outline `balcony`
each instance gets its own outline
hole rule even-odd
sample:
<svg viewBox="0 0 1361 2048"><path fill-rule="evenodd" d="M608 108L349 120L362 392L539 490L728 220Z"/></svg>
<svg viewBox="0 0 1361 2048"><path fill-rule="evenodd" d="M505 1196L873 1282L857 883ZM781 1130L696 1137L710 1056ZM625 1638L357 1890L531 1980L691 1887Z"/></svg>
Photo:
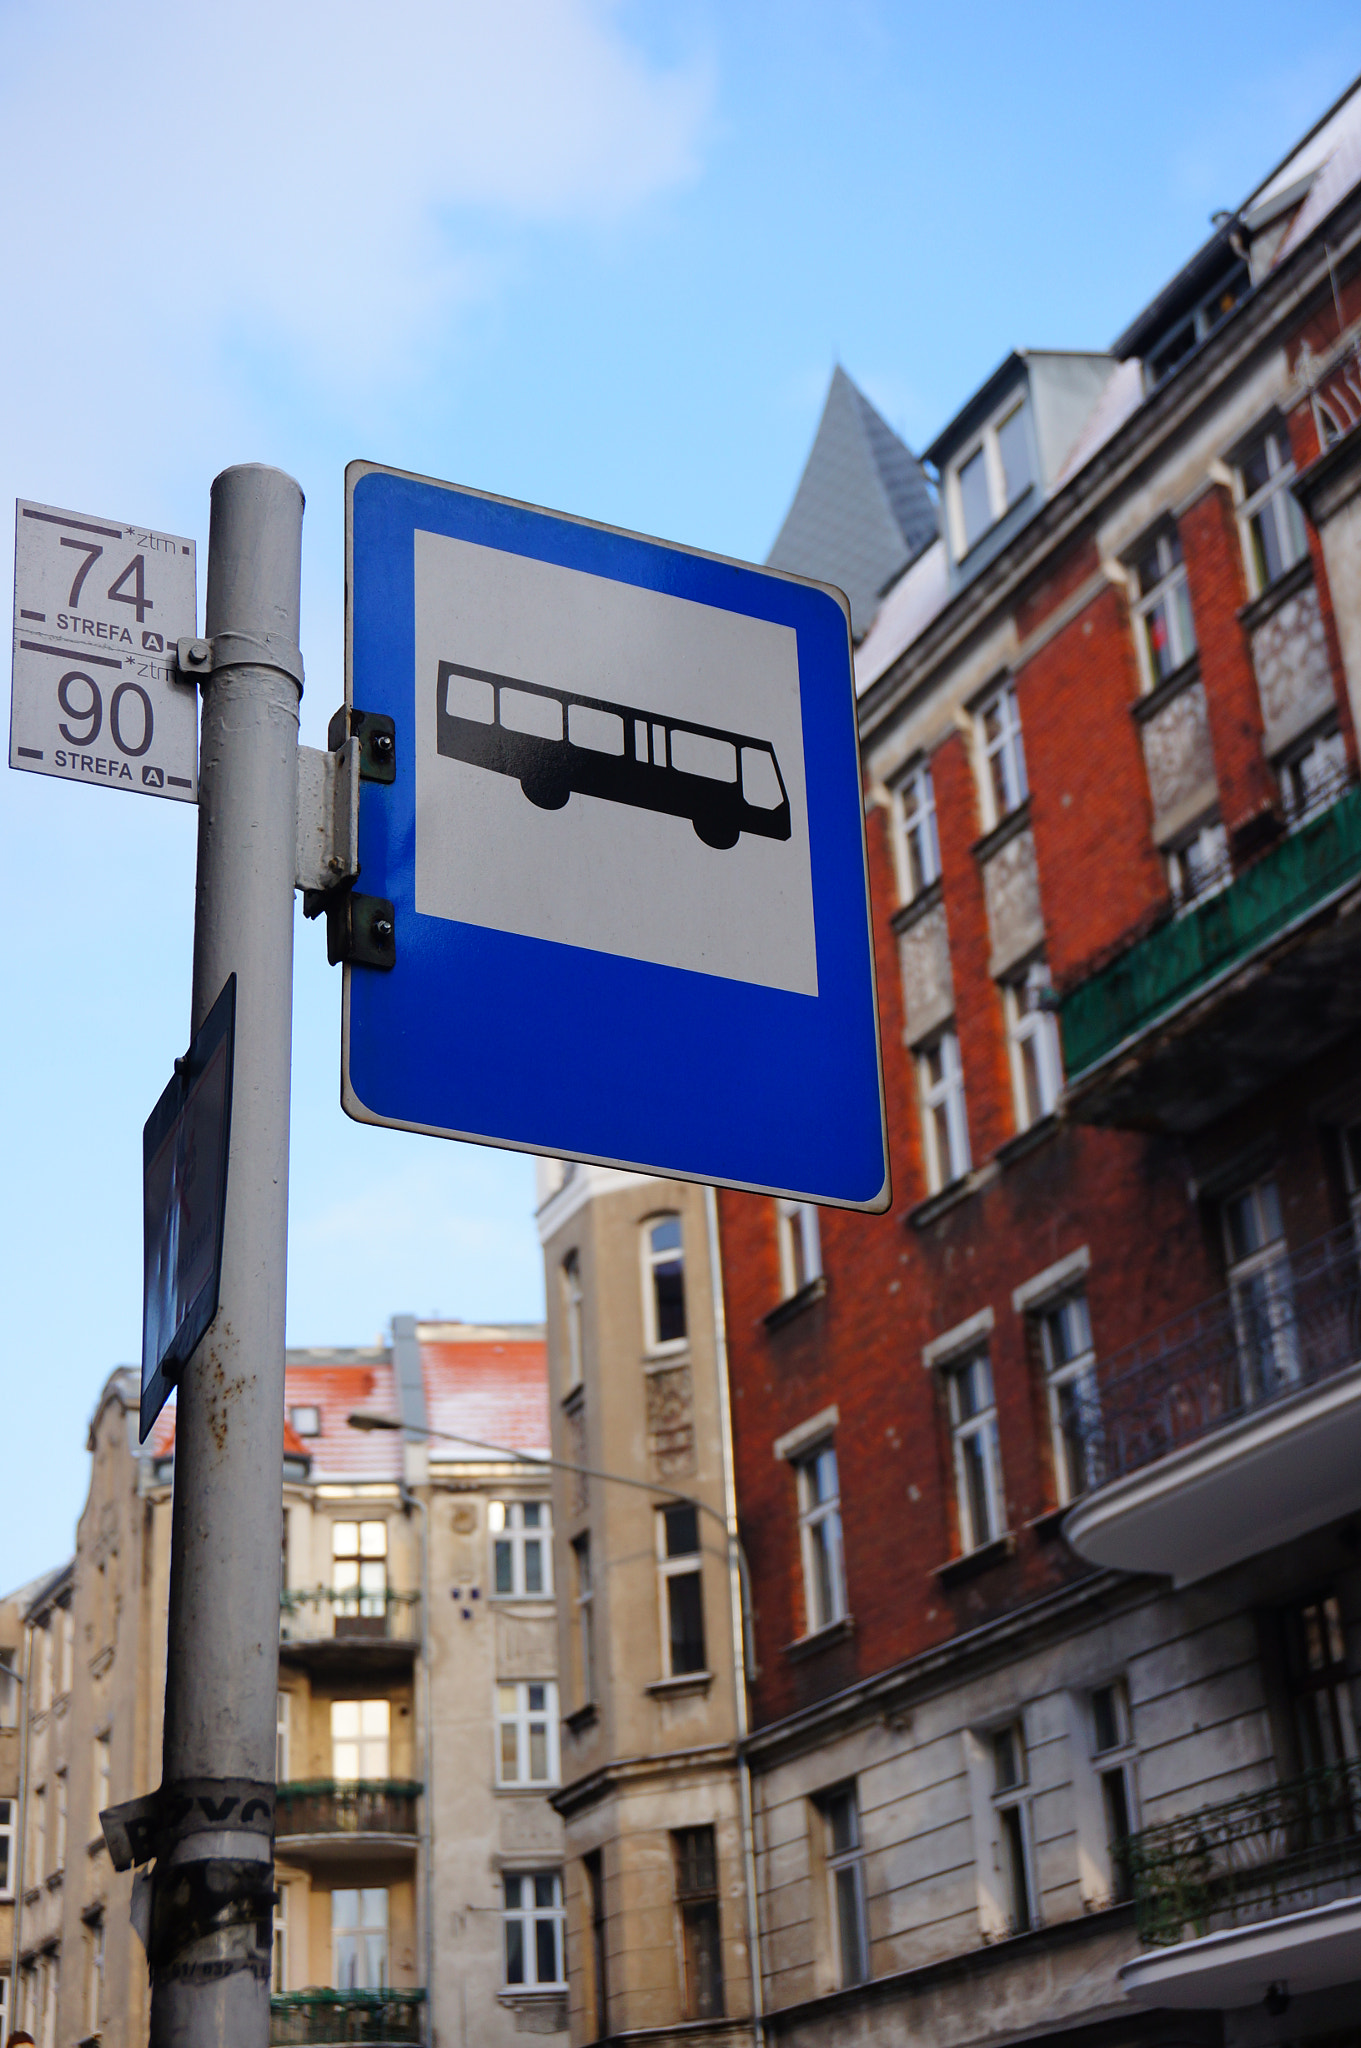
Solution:
<svg viewBox="0 0 1361 2048"><path fill-rule="evenodd" d="M307 2048L330 2048L330 2044L370 2043L372 2048L407 2048L407 2044L420 2044L424 2038L423 2014L426 1994L424 1989L355 1991L313 1990L271 1996L270 2048L293 2048L293 2044L307 2044Z"/></svg>
<svg viewBox="0 0 1361 2048"><path fill-rule="evenodd" d="M280 1784L276 1797L276 1848L289 1862L356 1860L374 1852L389 1855L396 1851L414 1852L418 1835L416 1803L424 1787L413 1781L300 1781Z"/></svg>
<svg viewBox="0 0 1361 2048"><path fill-rule="evenodd" d="M420 1595L388 1589L386 1593L359 1596L351 1592L339 1593L320 1586L283 1589L280 1598L280 1653L282 1661L313 1666L360 1665L371 1671L408 1668L420 1647Z"/></svg>
<svg viewBox="0 0 1361 2048"><path fill-rule="evenodd" d="M1354 788L1272 847L1218 894L1156 928L1063 995L1060 1007L1069 1115L1080 1122L1178 1132L1198 1130L1361 1023L1361 789Z"/></svg>
<svg viewBox="0 0 1361 2048"><path fill-rule="evenodd" d="M1355 1233L1349 1224L1294 1254L1284 1254L1230 1291L1161 1327L1140 1343L1101 1361L1076 1416L1093 1488L1067 1512L1065 1539L1086 1560L1108 1568L1167 1575L1184 1585L1361 1509L1361 1282Z"/></svg>
<svg viewBox="0 0 1361 2048"><path fill-rule="evenodd" d="M1361 1977L1361 1765L1352 1761L1200 1810L1132 1836L1126 1852L1139 1932L1146 1953L1119 1973L1130 1997L1187 2010L1259 2005L1271 1983L1286 1982L1293 1996Z"/></svg>

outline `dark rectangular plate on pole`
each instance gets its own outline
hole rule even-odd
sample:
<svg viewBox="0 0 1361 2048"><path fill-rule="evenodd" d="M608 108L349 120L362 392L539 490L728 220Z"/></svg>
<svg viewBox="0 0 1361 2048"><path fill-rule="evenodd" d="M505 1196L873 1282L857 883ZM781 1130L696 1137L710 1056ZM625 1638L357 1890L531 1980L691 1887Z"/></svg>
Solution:
<svg viewBox="0 0 1361 2048"><path fill-rule="evenodd" d="M219 1299L233 1082L236 975L231 975L144 1127L144 1296L140 1439L144 1442L179 1375L215 1317Z"/></svg>

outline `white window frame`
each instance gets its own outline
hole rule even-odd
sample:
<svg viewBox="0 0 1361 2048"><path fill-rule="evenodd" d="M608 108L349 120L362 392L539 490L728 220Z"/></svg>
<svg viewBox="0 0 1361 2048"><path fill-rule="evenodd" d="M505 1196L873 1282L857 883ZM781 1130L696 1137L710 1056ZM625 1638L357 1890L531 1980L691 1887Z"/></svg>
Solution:
<svg viewBox="0 0 1361 2048"><path fill-rule="evenodd" d="M1009 979L1001 984L1017 1132L1023 1132L1056 1112L1063 1086L1062 1060L1057 1016L1040 1005L1040 992L1051 985L1047 970L1034 964L1023 976Z"/></svg>
<svg viewBox="0 0 1361 2048"><path fill-rule="evenodd" d="M273 1928L271 1990L276 1994L284 1994L288 1989L288 1907L290 1887L281 1881L277 1886L277 1899L273 1916Z"/></svg>
<svg viewBox="0 0 1361 2048"><path fill-rule="evenodd" d="M990 691L974 713L975 751L981 813L985 832L993 829L1025 803L1029 793L1022 726L1014 681L1008 678ZM996 730L990 737L987 722L996 715Z"/></svg>
<svg viewBox="0 0 1361 2048"><path fill-rule="evenodd" d="M685 1292L686 1273L685 1234L683 1220L679 1212L670 1211L651 1215L642 1222L640 1233L645 1350L652 1356L669 1355L684 1351L689 1344L688 1309ZM683 1312L686 1327L680 1337L663 1339L659 1336L655 1277L658 1269L674 1262L680 1266ZM652 1236L658 1226L673 1222L677 1225L680 1235L680 1247L653 1248Z"/></svg>
<svg viewBox="0 0 1361 2048"><path fill-rule="evenodd" d="M498 1600L553 1600L551 1500L543 1498L538 1500L494 1499L488 1502L488 1526L492 1547L491 1597ZM533 1545L539 1551L541 1587L537 1590L528 1590L527 1550ZM502 1551L510 1561L512 1585L509 1591L499 1589L498 1556ZM526 1509L535 1509L539 1518L534 1525L527 1525Z"/></svg>
<svg viewBox="0 0 1361 2048"><path fill-rule="evenodd" d="M385 1783L391 1778L391 1749L392 1725L391 1702L385 1696L363 1699L332 1700L331 1705L331 1776L338 1784ZM341 1769L339 1751L353 1748L357 1768L352 1773ZM351 1709L355 1709L353 1730L347 1728Z"/></svg>
<svg viewBox="0 0 1361 2048"><path fill-rule="evenodd" d="M386 1617L388 1586L388 1528L386 1518L357 1519L342 1516L331 1523L333 1609L336 1615ZM352 1549L345 1531L355 1530Z"/></svg>
<svg viewBox="0 0 1361 2048"><path fill-rule="evenodd" d="M502 1966L504 1989L510 1993L566 1988L566 1915L563 1903L561 1871L551 1869L527 1871L507 1870L502 1871ZM541 1923L553 1926L557 1974L551 1978L540 1978L537 1973L537 1928ZM538 1905L536 1898L526 1907L520 1894L514 1907L510 1903L509 1886L522 1887L527 1884L535 1889L545 1880L551 1881L554 1902L547 1906ZM524 1976L517 1982L510 1977L508 1929L513 1923L520 1927Z"/></svg>
<svg viewBox="0 0 1361 2048"><path fill-rule="evenodd" d="M495 1782L499 1788L516 1791L537 1791L557 1785L559 1778L557 1685L554 1680L498 1680L494 1698L495 1738ZM532 1758L532 1731L540 1726L544 1729L547 1776L534 1778L529 1775ZM506 1775L503 1745L503 1729L514 1729L516 1756L514 1775ZM531 1704L533 1693L542 1690L543 1704L537 1708Z"/></svg>
<svg viewBox="0 0 1361 2048"><path fill-rule="evenodd" d="M291 1719L291 1693L279 1688L276 1699L276 1779L279 1784L290 1782Z"/></svg>
<svg viewBox="0 0 1361 2048"><path fill-rule="evenodd" d="M1239 530L1250 593L1255 597L1262 594L1308 554L1308 540L1302 513L1290 487L1295 470L1287 429L1282 421L1275 419L1266 423L1241 450L1234 470ZM1268 577L1264 552L1253 529L1258 521L1269 527L1282 560L1276 578ZM1249 496L1245 464L1259 447L1265 452L1268 470L1267 481Z"/></svg>
<svg viewBox="0 0 1361 2048"><path fill-rule="evenodd" d="M337 1989L381 1989L389 1983L391 1956L391 1893L387 1886L344 1885L334 1887L331 1893L332 1907L331 1945L332 1949L332 1981ZM377 1985L343 1985L339 1954L339 1944L344 1938L367 1944L382 1931L382 1958ZM352 1925L338 1924L335 1907L336 1899L353 1892L359 1900L359 1919ZM384 1917L381 1930L376 1925L365 1922L363 1900L365 1893L372 1895L382 1892L384 1899ZM365 1969L356 1975L368 1975L366 1958Z"/></svg>
<svg viewBox="0 0 1361 2048"><path fill-rule="evenodd" d="M916 1050L916 1060L927 1187L930 1194L938 1193L969 1173L971 1162L964 1080L957 1034L952 1025ZM937 1056L941 1070L938 1079L931 1076L931 1062Z"/></svg>
<svg viewBox="0 0 1361 2048"><path fill-rule="evenodd" d="M1127 569L1134 592L1132 603L1138 661L1144 694L1149 694L1183 668L1199 650L1189 591L1189 583L1177 527L1165 523L1146 536L1127 559ZM1171 658L1161 674L1153 648L1154 620L1159 611L1163 613ZM1156 554L1159 570L1158 580L1145 592L1141 586L1138 566L1151 550Z"/></svg>
<svg viewBox="0 0 1361 2048"><path fill-rule="evenodd" d="M574 1248L563 1257L559 1267L559 1281L565 1337L566 1364L565 1391L570 1392L582 1383L584 1367L584 1293L582 1284L579 1251Z"/></svg>
<svg viewBox="0 0 1361 2048"><path fill-rule="evenodd" d="M578 1535L571 1544L574 1574L573 1600L576 1611L576 1634L578 1662L578 1707L590 1706L595 1700L595 1600L590 1531Z"/></svg>
<svg viewBox="0 0 1361 2048"><path fill-rule="evenodd" d="M941 868L935 797L930 763L918 761L892 786L896 828L895 836L900 902L906 905L927 891L940 878Z"/></svg>
<svg viewBox="0 0 1361 2048"><path fill-rule="evenodd" d="M824 1860L828 1885L828 1905L840 1989L869 1981L870 1965L864 1865L865 1852L857 1790L854 1784L835 1787L817 1796L816 1802L824 1835ZM839 1851L835 1846L834 1807L841 1806L851 1821L851 1841ZM849 1903L855 1953L848 1954L843 1901Z"/></svg>
<svg viewBox="0 0 1361 2048"><path fill-rule="evenodd" d="M1035 487L1034 446L1028 417L1023 419L1028 473L1022 488L1009 495L999 440L1002 430L1019 414L1028 414L1029 393L1013 389L988 422L949 467L947 492L955 560L961 563L987 536L1001 519ZM983 456L990 517L982 530L970 537L966 528L962 482L963 472L980 452Z"/></svg>
<svg viewBox="0 0 1361 2048"><path fill-rule="evenodd" d="M1182 913L1218 894L1232 882L1233 875L1226 830L1217 811L1165 849L1165 859L1169 888L1176 911Z"/></svg>
<svg viewBox="0 0 1361 2048"><path fill-rule="evenodd" d="M1125 1885L1121 1886L1113 1817L1114 1782L1118 1781L1125 1809L1128 1837L1139 1831L1140 1819L1136 1748L1126 1680L1120 1675L1088 1691L1085 1704L1091 1766L1100 1802L1103 1845L1106 1857L1109 1893L1112 1900L1129 1896L1127 1872ZM1101 1695L1111 1695L1116 1741L1102 1746L1097 1703Z"/></svg>
<svg viewBox="0 0 1361 2048"><path fill-rule="evenodd" d="M1071 1288L1034 1306L1032 1312L1044 1371L1051 1440L1051 1450L1058 1504L1066 1507L1098 1486L1102 1478L1102 1445L1096 1360L1085 1288ZM1066 1359L1058 1355L1055 1325L1062 1318L1070 1319L1071 1327L1065 1334L1065 1343L1072 1347L1076 1338L1083 1339ZM1072 1445L1065 1411L1071 1403L1077 1404L1079 1444ZM1082 1461L1077 1485L1070 1467L1073 1455Z"/></svg>
<svg viewBox="0 0 1361 2048"><path fill-rule="evenodd" d="M0 1822L0 1840L6 1844L5 1875L0 1884L0 1901L14 1898L18 1840L18 1802L16 1798L8 1797L0 1800L0 1808L5 1809ZM0 2039L8 2038L0 2034Z"/></svg>
<svg viewBox="0 0 1361 2048"><path fill-rule="evenodd" d="M670 1503L657 1509L654 1517L656 1558L658 1578L658 1606L662 1673L666 1679L704 1676L707 1672L707 1631L703 1592L702 1552L698 1508L691 1509L695 1517L695 1549L668 1556L668 1517L677 1507L684 1508L687 1503ZM701 1635L704 1641L705 1661L692 1671L678 1672L673 1668L671 1654L670 1606L672 1582L682 1578L694 1578L698 1592Z"/></svg>
<svg viewBox="0 0 1361 2048"><path fill-rule="evenodd" d="M1253 1405L1298 1382L1301 1369L1293 1293L1293 1280L1278 1188L1273 1174L1265 1174L1228 1195L1221 1204L1221 1225L1246 1405ZM1251 1252L1236 1256L1229 1216L1232 1205L1246 1201L1261 1241ZM1275 1235L1267 1235L1274 1223Z"/></svg>
<svg viewBox="0 0 1361 2048"><path fill-rule="evenodd" d="M782 1198L777 1200L776 1207L782 1300L790 1300L823 1276L818 1208L812 1203Z"/></svg>
<svg viewBox="0 0 1361 2048"><path fill-rule="evenodd" d="M1288 827L1293 832L1331 806L1350 784L1351 774L1344 737L1334 719L1326 727L1313 733L1282 756L1276 765L1282 792L1282 803Z"/></svg>
<svg viewBox="0 0 1361 2048"><path fill-rule="evenodd" d="M318 1437L322 1434L320 1405L316 1403L302 1403L291 1406L289 1410L289 1419L292 1427L299 1438L306 1440Z"/></svg>
<svg viewBox="0 0 1361 2048"><path fill-rule="evenodd" d="M797 1490L800 1546L804 1588L806 1634L812 1636L843 1621L849 1612L848 1606L840 1500L839 1466L833 1439L827 1437L801 1448L793 1463ZM819 1495L819 1472L825 1478L829 1469L835 1485L824 1497Z"/></svg>
<svg viewBox="0 0 1361 2048"><path fill-rule="evenodd" d="M952 1466L954 1471L961 1555L970 1555L1006 1534L1006 1516L995 1393L988 1347L983 1345L953 1355L942 1363L951 1435ZM979 1527L970 1477L970 1461L974 1459L982 1481L982 1510L987 1526ZM966 1412L965 1389L976 1404L971 1412Z"/></svg>
<svg viewBox="0 0 1361 2048"><path fill-rule="evenodd" d="M1029 1752L1022 1715L991 1729L984 1736L993 1771L991 1802L993 1815L995 1867L1005 1896L1009 1896L1011 1907L1006 1923L1010 1933L1031 1931L1042 1924L1033 1824L1033 1796L1029 1772ZM1003 1785L1000 1776L1001 1743L1009 1736L1021 1770L1013 1782Z"/></svg>

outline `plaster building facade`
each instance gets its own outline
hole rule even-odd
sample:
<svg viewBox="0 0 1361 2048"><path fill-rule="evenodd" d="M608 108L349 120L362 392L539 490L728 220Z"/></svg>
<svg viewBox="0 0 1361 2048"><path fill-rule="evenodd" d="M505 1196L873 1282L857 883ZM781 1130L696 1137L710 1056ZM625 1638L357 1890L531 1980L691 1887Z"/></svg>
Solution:
<svg viewBox="0 0 1361 2048"><path fill-rule="evenodd" d="M549 1802L557 1764L556 1654L549 1488L539 1466L548 1438L542 1331L395 1318L390 1346L288 1353L283 1493L272 2039L277 2042L504 2043L522 2034L567 2031L560 1823ZM133 1874L112 1872L97 1813L159 1783L173 1455L173 1408L138 1450L136 1374L120 1370L105 1385L91 1428L92 1476L73 1563L11 1606L25 1677L12 1887L18 1974L15 2016L44 2048L92 2041L127 2048L145 2039L149 2007L144 1953L129 1921ZM496 1452L443 1439L461 1428ZM15 1733L0 1726L0 1772Z"/></svg>
<svg viewBox="0 0 1361 2048"><path fill-rule="evenodd" d="M821 1212L816 1272L796 1262L790 1206L736 1193L720 1197L738 1506L754 1592L751 1737L767 2041L807 2043L1321 2045L1361 2041L1361 1292L1356 1233L1361 1177L1361 792L1356 777L1361 635L1361 96L1353 90L1216 232L1104 356L1016 351L933 444L940 532L888 590L856 652L895 1209L882 1219Z"/></svg>
<svg viewBox="0 0 1361 2048"><path fill-rule="evenodd" d="M753 2008L750 1927L752 1863L739 1755L745 1700L737 1558L730 1539L726 1390L713 1281L716 1211L711 1193L687 1184L602 1169L540 1163L538 1219L546 1266L552 1424L558 1545L560 1666L564 1674L562 1785L553 1800L564 1821L573 2041L613 2038L746 2042Z"/></svg>

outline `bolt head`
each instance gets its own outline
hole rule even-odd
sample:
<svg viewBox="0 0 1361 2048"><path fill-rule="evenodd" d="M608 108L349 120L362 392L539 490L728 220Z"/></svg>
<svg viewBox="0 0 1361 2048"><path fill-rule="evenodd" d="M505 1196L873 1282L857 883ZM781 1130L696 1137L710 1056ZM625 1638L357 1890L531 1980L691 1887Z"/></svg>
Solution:
<svg viewBox="0 0 1361 2048"><path fill-rule="evenodd" d="M385 757L391 755L393 751L393 736L385 732L380 732L374 735L371 743L374 754L381 757Z"/></svg>
<svg viewBox="0 0 1361 2048"><path fill-rule="evenodd" d="M375 939L381 944L387 944L393 938L393 923L387 919L376 919L372 927L372 932Z"/></svg>

